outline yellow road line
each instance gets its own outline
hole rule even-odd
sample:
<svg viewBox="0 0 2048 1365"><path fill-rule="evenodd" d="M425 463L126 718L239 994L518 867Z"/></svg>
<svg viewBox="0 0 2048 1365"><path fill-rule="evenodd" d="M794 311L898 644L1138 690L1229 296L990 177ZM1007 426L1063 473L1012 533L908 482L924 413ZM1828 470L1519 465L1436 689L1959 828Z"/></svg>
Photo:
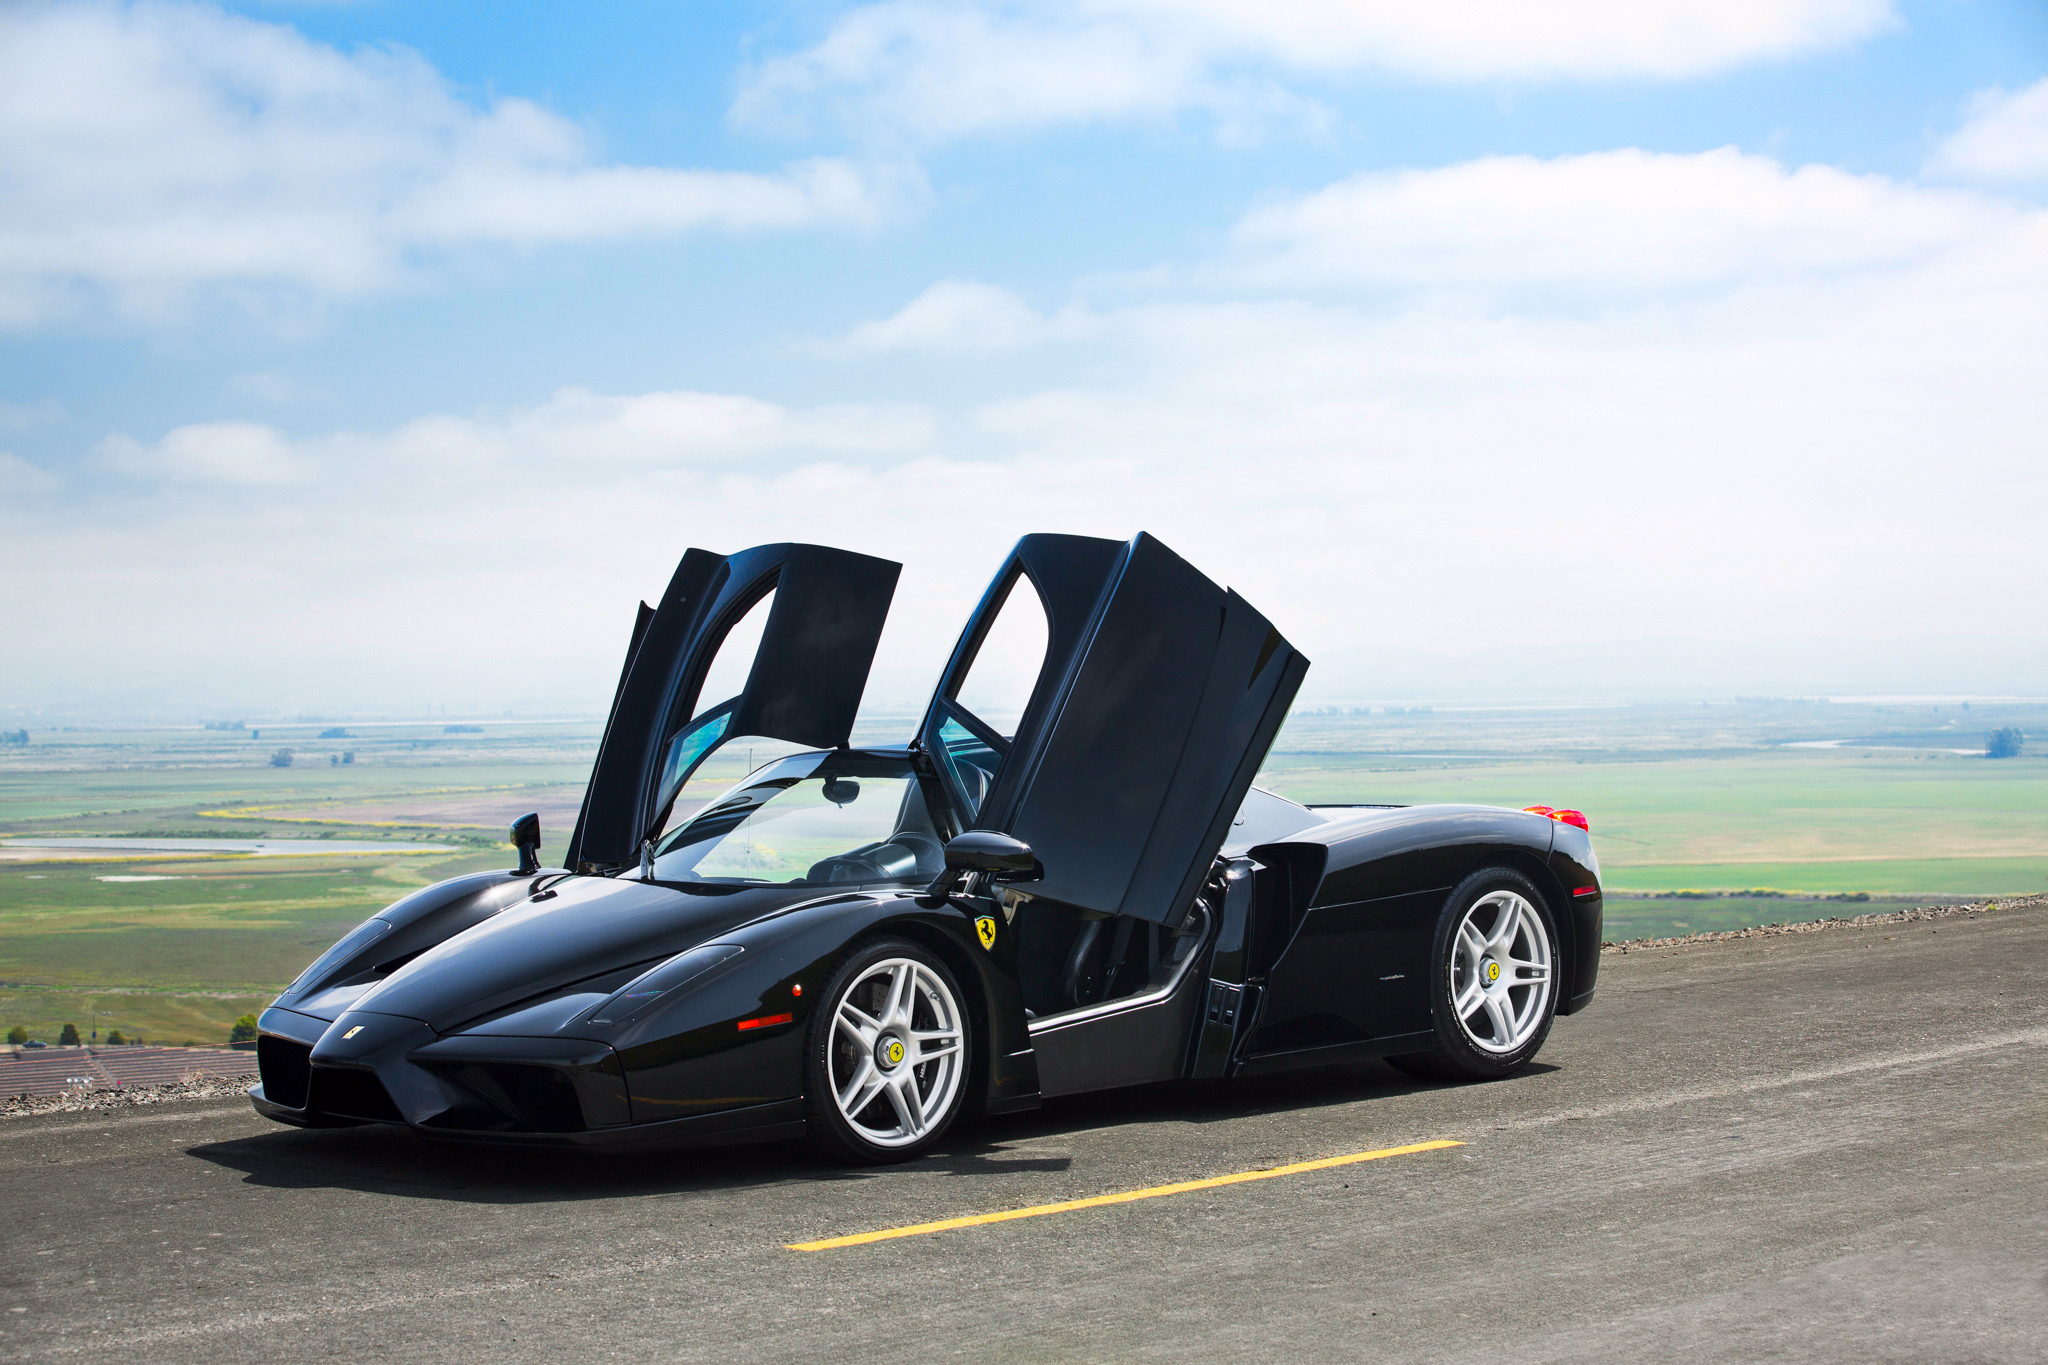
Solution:
<svg viewBox="0 0 2048 1365"><path fill-rule="evenodd" d="M1456 1140L1436 1140L1427 1142L1306 1161L1276 1167L992 1213L957 1217L918 1224L789 1245L785 1249L797 1251L822 1251L944 1231L1124 1203L1304 1173L1402 1155L1445 1149L1466 1145Z"/></svg>

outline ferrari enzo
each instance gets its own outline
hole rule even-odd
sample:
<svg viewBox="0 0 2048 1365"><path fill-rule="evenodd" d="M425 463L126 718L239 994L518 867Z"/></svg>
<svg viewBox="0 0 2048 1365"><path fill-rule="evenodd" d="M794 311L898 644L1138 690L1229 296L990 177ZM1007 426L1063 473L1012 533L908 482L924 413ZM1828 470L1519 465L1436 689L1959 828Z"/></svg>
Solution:
<svg viewBox="0 0 2048 1365"><path fill-rule="evenodd" d="M1446 1079L1501 1078L1533 1058L1554 1022L1591 1001L1602 934L1598 863L1577 812L1471 806L1303 806L1251 786L1309 665L1257 609L1142 533L1130 542L1030 534L1016 544L965 626L915 736L893 747L851 747L853 722L899 574L896 563L811 544L685 554L658 607L641 606L582 808L558 866L542 866L537 818L513 825L518 869L459 877L414 893L364 922L314 962L259 1018L257 1110L290 1125L394 1124L436 1138L596 1149L806 1138L844 1161L901 1161L932 1147L963 1112L1005 1114L1060 1096L1170 1079L1244 1076L1379 1056L1409 1072ZM790 747L708 802L685 792L706 761L744 741Z"/></svg>

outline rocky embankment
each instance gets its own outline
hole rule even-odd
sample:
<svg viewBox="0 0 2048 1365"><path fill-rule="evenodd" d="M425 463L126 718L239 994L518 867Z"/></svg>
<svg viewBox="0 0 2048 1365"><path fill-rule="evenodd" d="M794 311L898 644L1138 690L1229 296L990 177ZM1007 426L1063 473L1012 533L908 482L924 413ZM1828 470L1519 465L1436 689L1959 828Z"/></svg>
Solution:
<svg viewBox="0 0 2048 1365"><path fill-rule="evenodd" d="M56 1095L25 1097L19 1096L0 1101L0 1120L57 1113L79 1113L125 1109L174 1101L231 1097L244 1100L253 1078L241 1077L202 1077L173 1083L71 1091Z"/></svg>

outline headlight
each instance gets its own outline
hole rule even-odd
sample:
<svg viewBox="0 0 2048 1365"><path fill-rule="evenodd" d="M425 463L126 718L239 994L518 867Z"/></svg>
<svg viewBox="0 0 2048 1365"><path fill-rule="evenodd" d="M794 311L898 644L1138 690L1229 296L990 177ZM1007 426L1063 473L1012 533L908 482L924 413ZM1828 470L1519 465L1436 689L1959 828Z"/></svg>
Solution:
<svg viewBox="0 0 2048 1365"><path fill-rule="evenodd" d="M589 1023L603 1025L624 1024L639 1016L665 996L744 951L739 944L707 944L683 952L636 978L604 1001L589 1017Z"/></svg>
<svg viewBox="0 0 2048 1365"><path fill-rule="evenodd" d="M285 993L289 994L317 983L342 964L390 931L394 926L386 920L372 918L357 927L323 954L295 980Z"/></svg>

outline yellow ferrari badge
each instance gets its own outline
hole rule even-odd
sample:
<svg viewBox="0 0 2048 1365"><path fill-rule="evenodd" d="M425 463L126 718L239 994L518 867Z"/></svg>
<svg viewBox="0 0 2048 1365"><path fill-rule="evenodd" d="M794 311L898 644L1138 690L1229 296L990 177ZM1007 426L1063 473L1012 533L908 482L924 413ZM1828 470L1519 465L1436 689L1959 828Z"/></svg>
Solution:
<svg viewBox="0 0 2048 1365"><path fill-rule="evenodd" d="M1498 962L1488 961L1486 968L1486 975L1489 982L1497 981L1502 973Z"/></svg>
<svg viewBox="0 0 2048 1365"><path fill-rule="evenodd" d="M997 936L997 921L991 916L980 916L974 922L982 946L987 950L992 950Z"/></svg>

